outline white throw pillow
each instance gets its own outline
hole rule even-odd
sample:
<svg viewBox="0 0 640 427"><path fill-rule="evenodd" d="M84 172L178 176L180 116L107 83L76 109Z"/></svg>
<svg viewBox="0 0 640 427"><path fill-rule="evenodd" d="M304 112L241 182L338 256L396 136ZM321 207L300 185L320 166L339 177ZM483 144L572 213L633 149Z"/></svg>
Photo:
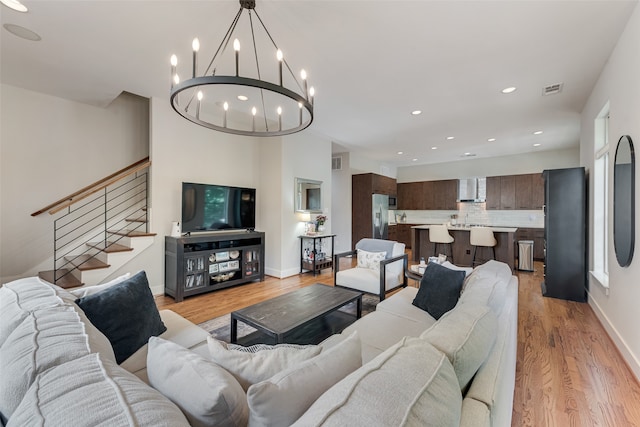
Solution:
<svg viewBox="0 0 640 427"><path fill-rule="evenodd" d="M77 298L82 298L99 292L124 281L131 277L131 273L127 273L108 282L102 284L90 286L84 286L80 288L70 290L69 292Z"/></svg>
<svg viewBox="0 0 640 427"><path fill-rule="evenodd" d="M371 252L365 251L361 249L357 249L357 267L362 268L367 268L375 271L379 271L380 267L380 262L386 258L387 252Z"/></svg>
<svg viewBox="0 0 640 427"><path fill-rule="evenodd" d="M127 426L150 427L188 427L188 422L180 410L165 397L133 375L96 353L88 355L54 367L39 375L8 422L7 427L30 427L59 426L92 427L96 426L123 427Z"/></svg>
<svg viewBox="0 0 640 427"><path fill-rule="evenodd" d="M147 371L150 384L177 405L187 417L191 425L197 427L213 426L228 427L247 426L249 411L245 394L241 386L232 375L216 364L194 352L172 342L156 337L151 337L148 344L147 363Z"/></svg>
<svg viewBox="0 0 640 427"><path fill-rule="evenodd" d="M227 344L212 337L208 337L208 346L212 360L233 375L245 391L253 384L267 379L279 372L317 355L321 352L322 346L309 346L301 348L297 348L284 345L278 345L253 353L228 349Z"/></svg>
<svg viewBox="0 0 640 427"><path fill-rule="evenodd" d="M446 354L454 368L461 390L465 391L475 374L486 359L495 342L498 328L498 320L492 310L487 306L471 304L460 304L450 311L446 313L431 327L421 334L420 338L426 340L439 350Z"/></svg>
<svg viewBox="0 0 640 427"><path fill-rule="evenodd" d="M247 398L250 411L249 426L273 427L288 426L292 424L327 390L362 365L361 346L357 330L347 338L335 346L323 352L319 355L278 373L269 379L250 386L247 392Z"/></svg>

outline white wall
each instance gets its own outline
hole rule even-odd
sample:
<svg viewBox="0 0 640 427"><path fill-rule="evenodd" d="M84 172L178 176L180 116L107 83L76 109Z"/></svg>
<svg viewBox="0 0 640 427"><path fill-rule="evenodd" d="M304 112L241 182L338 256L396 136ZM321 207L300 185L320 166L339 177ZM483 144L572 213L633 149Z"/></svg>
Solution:
<svg viewBox="0 0 640 427"><path fill-rule="evenodd" d="M606 103L610 101L610 125L609 130L610 152L609 225L609 295L594 280L589 283L589 303L613 339L636 376L640 379L640 335L638 311L638 301L640 301L640 261L638 247L640 227L636 226L636 248L634 260L628 268L621 268L617 263L612 241L613 235L613 163L617 141L624 134L630 135L634 141L637 154L640 141L640 55L640 8L636 8L600 77L583 111L581 118L581 164L589 170L593 170L594 160L594 121ZM636 207L640 185L640 175L636 164ZM590 201L589 215L591 231L592 227L593 206ZM593 185L590 181L589 189L590 195L588 199L593 200ZM593 259L590 241L589 260Z"/></svg>
<svg viewBox="0 0 640 427"><path fill-rule="evenodd" d="M148 100L124 93L105 109L50 96L8 85L1 85L0 182L0 280L4 282L20 277L36 275L39 270L53 270L53 217L47 214L31 218L31 213L147 156L148 152Z"/></svg>
<svg viewBox="0 0 640 427"><path fill-rule="evenodd" d="M579 147L562 150L539 151L518 155L463 160L452 162L402 167L398 168L397 179L398 183L421 181L451 179L479 176L494 176L524 174L541 172L546 169L550 169L576 167L580 165L580 152Z"/></svg>
<svg viewBox="0 0 640 427"><path fill-rule="evenodd" d="M331 208L332 228L332 232L336 234L335 241L335 252L338 253L348 251L352 248L351 243L352 223L351 219L352 213L352 173L350 167L350 153L334 153L333 156L340 155L342 158L342 169L332 171L332 190L331 194L332 202Z"/></svg>

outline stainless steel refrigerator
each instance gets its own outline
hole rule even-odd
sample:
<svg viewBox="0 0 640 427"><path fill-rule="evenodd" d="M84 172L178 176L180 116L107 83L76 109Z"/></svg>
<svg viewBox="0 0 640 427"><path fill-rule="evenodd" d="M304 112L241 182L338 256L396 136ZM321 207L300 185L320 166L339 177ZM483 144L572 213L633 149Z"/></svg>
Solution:
<svg viewBox="0 0 640 427"><path fill-rule="evenodd" d="M388 239L388 216L389 196L380 194L372 194L372 237L376 239Z"/></svg>

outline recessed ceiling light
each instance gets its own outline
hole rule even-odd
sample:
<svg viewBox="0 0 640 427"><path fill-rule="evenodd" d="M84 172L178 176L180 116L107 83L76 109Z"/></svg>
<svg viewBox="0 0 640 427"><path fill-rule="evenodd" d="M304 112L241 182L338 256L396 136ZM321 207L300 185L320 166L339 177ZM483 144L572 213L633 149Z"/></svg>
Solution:
<svg viewBox="0 0 640 427"><path fill-rule="evenodd" d="M400 155L404 154L403 151L398 151L397 154Z"/></svg>
<svg viewBox="0 0 640 427"><path fill-rule="evenodd" d="M465 152L464 155L466 156L470 156L473 154L469 152Z"/></svg>
<svg viewBox="0 0 640 427"><path fill-rule="evenodd" d="M439 148L436 146L432 146L431 148L432 150L436 150Z"/></svg>
<svg viewBox="0 0 640 427"><path fill-rule="evenodd" d="M8 7L19 12L26 12L28 11L27 7L23 5L23 4L16 0L0 0L2 4L3 4Z"/></svg>
<svg viewBox="0 0 640 427"><path fill-rule="evenodd" d="M496 138L490 138L486 141L491 142L497 141L496 140Z"/></svg>
<svg viewBox="0 0 640 427"><path fill-rule="evenodd" d="M535 147L538 147L542 145L540 143L536 143L532 145Z"/></svg>
<svg viewBox="0 0 640 427"><path fill-rule="evenodd" d="M518 88L511 86L513 87L508 87L503 89L501 92L504 94L509 94L514 92Z"/></svg>
<svg viewBox="0 0 640 427"><path fill-rule="evenodd" d="M420 110L415 110L410 113L413 115L419 115L423 112Z"/></svg>
<svg viewBox="0 0 640 427"><path fill-rule="evenodd" d="M449 136L445 138L447 139L445 140L452 140L456 138L453 136Z"/></svg>
<svg viewBox="0 0 640 427"><path fill-rule="evenodd" d="M247 101L248 99L248 97L244 95L239 95L238 94L237 99L243 101Z"/></svg>
<svg viewBox="0 0 640 427"><path fill-rule="evenodd" d="M415 162L419 159L416 158L413 158L412 161Z"/></svg>
<svg viewBox="0 0 640 427"><path fill-rule="evenodd" d="M36 33L26 28L13 24L7 24L2 25L6 30L11 33L18 37L28 40L33 41L40 41L41 37Z"/></svg>
<svg viewBox="0 0 640 427"><path fill-rule="evenodd" d="M543 133L544 132L540 130L538 131L533 132L534 135L539 135Z"/></svg>

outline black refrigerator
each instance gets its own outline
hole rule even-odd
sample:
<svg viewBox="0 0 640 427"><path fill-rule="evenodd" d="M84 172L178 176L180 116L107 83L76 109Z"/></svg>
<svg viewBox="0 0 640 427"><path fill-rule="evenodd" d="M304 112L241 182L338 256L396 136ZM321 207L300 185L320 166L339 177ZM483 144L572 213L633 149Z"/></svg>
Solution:
<svg viewBox="0 0 640 427"><path fill-rule="evenodd" d="M543 174L545 183L545 203L544 207L545 235L545 252L544 281L542 285L542 292L544 296L582 302L586 301L587 279L587 253L586 249L587 235L587 198L585 168L576 168L545 170Z"/></svg>

